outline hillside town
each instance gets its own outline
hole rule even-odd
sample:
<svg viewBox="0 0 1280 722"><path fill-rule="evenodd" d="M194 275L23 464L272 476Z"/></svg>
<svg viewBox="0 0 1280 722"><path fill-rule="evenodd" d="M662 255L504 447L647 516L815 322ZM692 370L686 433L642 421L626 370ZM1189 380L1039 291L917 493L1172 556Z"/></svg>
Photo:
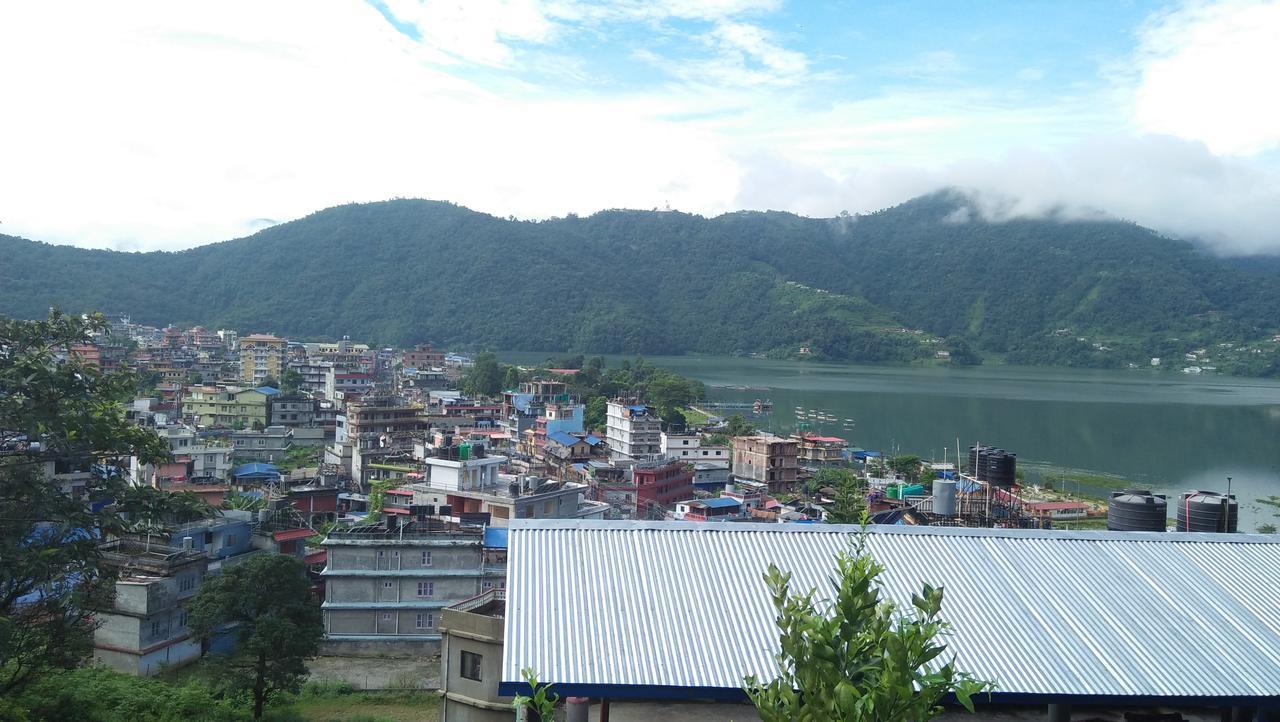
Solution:
<svg viewBox="0 0 1280 722"><path fill-rule="evenodd" d="M996 541L1047 533L1062 523L1103 514L1106 528L1126 532L1164 532L1171 510L1164 497L1136 490L1114 495L1107 507L1075 500L1045 500L1018 484L1015 453L976 443L963 460L938 463L857 448L845 439L806 431L776 436L752 424L771 408L767 400L735 404L705 402L701 385L637 361L611 373L600 360L528 367L501 365L492 356L452 353L425 343L402 349L376 347L350 340L314 342L223 329L147 327L115 315L86 342L58 350L60 358L105 371L129 370L139 387L126 412L129 423L153 431L168 445L169 459L97 458L79 466L56 463L45 471L66 495L80 497L93 478L120 473L130 485L202 501L216 511L157 531L104 536L98 545L104 565L115 571L115 599L96 607L92 658L112 670L146 678L237 647L234 624L198 639L189 627L188 608L205 582L261 554L283 554L303 564L323 619L322 657L348 659L355 672L429 661L446 720L509 719L524 667L505 644L540 646L533 630L559 613L522 594L553 594L533 581L555 569L576 575L594 568L615 576L609 545L653 544L651 570L632 571L656 587L670 584L687 545L700 546L708 538L683 534L691 528L733 530L725 555L791 540L817 543L821 536L757 536L756 532L832 530L829 524L871 524L875 528L927 530L945 543L965 547L976 529ZM1198 532L1236 532L1235 498L1198 491L1179 500L1177 530ZM610 702L645 696L624 681L589 683L591 675L579 679L606 719ZM687 573L754 576L755 567L732 565L705 549L685 559ZM551 604L585 608L598 578L557 591ZM541 670L574 677L563 656L542 659ZM639 606L630 611L643 626L656 624ZM11 439L10 451L38 444L34 439ZM720 598L703 612L731 614ZM660 674L644 685L670 686ZM567 534L568 547L546 534Z"/></svg>

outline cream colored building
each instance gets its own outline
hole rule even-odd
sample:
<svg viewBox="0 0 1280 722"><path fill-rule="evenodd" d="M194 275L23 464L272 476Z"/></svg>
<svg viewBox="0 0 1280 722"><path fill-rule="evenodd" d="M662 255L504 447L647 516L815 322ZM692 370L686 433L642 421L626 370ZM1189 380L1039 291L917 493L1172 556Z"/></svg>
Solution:
<svg viewBox="0 0 1280 722"><path fill-rule="evenodd" d="M268 377L278 381L286 366L287 340L268 334L254 334L239 339L240 369L240 378L242 382L256 386L261 385Z"/></svg>

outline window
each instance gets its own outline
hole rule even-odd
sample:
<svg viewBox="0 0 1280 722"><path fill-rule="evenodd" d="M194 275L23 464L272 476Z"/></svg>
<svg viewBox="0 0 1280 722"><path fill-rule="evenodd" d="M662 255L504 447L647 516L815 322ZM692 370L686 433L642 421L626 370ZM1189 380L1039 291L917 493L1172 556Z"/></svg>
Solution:
<svg viewBox="0 0 1280 722"><path fill-rule="evenodd" d="M482 655L463 650L460 655L460 676L466 679L477 681L481 681Z"/></svg>
<svg viewBox="0 0 1280 722"><path fill-rule="evenodd" d="M430 629L434 628L434 615L431 613L418 613L416 616L416 627L419 629Z"/></svg>
<svg viewBox="0 0 1280 722"><path fill-rule="evenodd" d="M383 612L381 617L383 621L390 621L391 619L391 613L389 612Z"/></svg>
<svg viewBox="0 0 1280 722"><path fill-rule="evenodd" d="M383 583L383 587L386 589L390 589L393 588L394 584L392 580L385 580Z"/></svg>
<svg viewBox="0 0 1280 722"><path fill-rule="evenodd" d="M417 597L430 597L434 596L434 581L420 581L417 585Z"/></svg>
<svg viewBox="0 0 1280 722"><path fill-rule="evenodd" d="M180 627L185 627L187 624L187 611L184 609L180 611L178 625Z"/></svg>
<svg viewBox="0 0 1280 722"><path fill-rule="evenodd" d="M689 440L686 439L682 441L682 444L687 446L689 444Z"/></svg>
<svg viewBox="0 0 1280 722"><path fill-rule="evenodd" d="M432 552L428 550L421 551L421 565L425 567L432 566Z"/></svg>
<svg viewBox="0 0 1280 722"><path fill-rule="evenodd" d="M161 636L162 632L162 626L160 621L153 621L151 625L151 634L152 638L157 638Z"/></svg>
<svg viewBox="0 0 1280 722"><path fill-rule="evenodd" d="M191 591L195 586L195 578L192 576L187 576L179 579L179 588L180 592Z"/></svg>
<svg viewBox="0 0 1280 722"><path fill-rule="evenodd" d="M236 536L233 534L228 534L224 536L223 548L225 548L234 546L236 543Z"/></svg>

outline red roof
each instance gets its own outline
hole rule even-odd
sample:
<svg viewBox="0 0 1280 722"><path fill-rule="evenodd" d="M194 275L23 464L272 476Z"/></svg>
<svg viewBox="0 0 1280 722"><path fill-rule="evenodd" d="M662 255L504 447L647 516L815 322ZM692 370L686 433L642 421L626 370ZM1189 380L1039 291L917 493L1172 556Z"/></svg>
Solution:
<svg viewBox="0 0 1280 722"><path fill-rule="evenodd" d="M397 489L389 489L384 492L387 494L391 494L395 495L412 497L414 492L411 490L400 489L396 488Z"/></svg>
<svg viewBox="0 0 1280 722"><path fill-rule="evenodd" d="M845 439L839 437L829 436L818 436L811 435L803 437L807 441L830 443L845 443Z"/></svg>
<svg viewBox="0 0 1280 722"><path fill-rule="evenodd" d="M277 532L273 533L273 539L278 542L300 539L312 536L315 532L308 528L295 529Z"/></svg>
<svg viewBox="0 0 1280 722"><path fill-rule="evenodd" d="M316 551L308 552L304 558L305 563L312 564L323 563L327 561L327 550L322 549Z"/></svg>
<svg viewBox="0 0 1280 722"><path fill-rule="evenodd" d="M548 370L549 372L557 374L566 375L575 375L580 371L577 369L565 369L553 368Z"/></svg>

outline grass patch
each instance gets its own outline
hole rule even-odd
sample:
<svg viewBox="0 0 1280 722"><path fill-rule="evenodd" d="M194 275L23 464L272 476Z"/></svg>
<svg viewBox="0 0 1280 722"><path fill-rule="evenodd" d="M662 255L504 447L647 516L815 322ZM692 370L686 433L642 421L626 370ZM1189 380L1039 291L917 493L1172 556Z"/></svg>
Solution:
<svg viewBox="0 0 1280 722"><path fill-rule="evenodd" d="M310 694L306 690L291 704L276 706L273 711L286 719L293 718L314 722L433 722L440 719L440 702L438 696L431 692L409 693L398 692L394 693L360 692L318 696Z"/></svg>
<svg viewBox="0 0 1280 722"><path fill-rule="evenodd" d="M710 419L708 415L688 407L686 407L680 410L686 420L687 425L692 426L704 426L709 423Z"/></svg>

